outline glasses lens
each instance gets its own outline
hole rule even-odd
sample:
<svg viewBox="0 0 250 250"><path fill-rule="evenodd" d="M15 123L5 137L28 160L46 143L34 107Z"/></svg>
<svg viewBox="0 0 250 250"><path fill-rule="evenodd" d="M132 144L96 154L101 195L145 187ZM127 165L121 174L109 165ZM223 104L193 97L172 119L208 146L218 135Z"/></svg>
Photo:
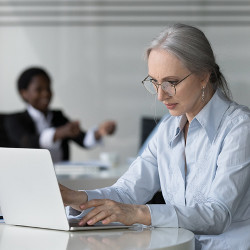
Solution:
<svg viewBox="0 0 250 250"><path fill-rule="evenodd" d="M174 96L175 94L175 88L170 84L172 83L167 82L163 82L161 85L162 88L164 92L168 93L169 96Z"/></svg>
<svg viewBox="0 0 250 250"><path fill-rule="evenodd" d="M143 83L145 88L152 94L156 94L157 93L157 89L155 85L149 80L145 80Z"/></svg>

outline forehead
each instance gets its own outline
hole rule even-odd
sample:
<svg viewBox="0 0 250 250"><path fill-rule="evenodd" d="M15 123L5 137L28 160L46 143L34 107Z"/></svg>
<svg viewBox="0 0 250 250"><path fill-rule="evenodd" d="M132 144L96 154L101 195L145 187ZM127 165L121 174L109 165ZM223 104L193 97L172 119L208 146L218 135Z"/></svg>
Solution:
<svg viewBox="0 0 250 250"><path fill-rule="evenodd" d="M47 77L41 74L42 75L36 75L32 77L29 85L32 86L30 85L37 86L44 86L46 87L50 85L50 83Z"/></svg>
<svg viewBox="0 0 250 250"><path fill-rule="evenodd" d="M149 75L152 76L156 77L161 78L169 76L176 76L181 75L179 74L183 72L187 72L186 68L183 64L180 59L173 54L162 49L153 49L150 53L148 59L148 67Z"/></svg>

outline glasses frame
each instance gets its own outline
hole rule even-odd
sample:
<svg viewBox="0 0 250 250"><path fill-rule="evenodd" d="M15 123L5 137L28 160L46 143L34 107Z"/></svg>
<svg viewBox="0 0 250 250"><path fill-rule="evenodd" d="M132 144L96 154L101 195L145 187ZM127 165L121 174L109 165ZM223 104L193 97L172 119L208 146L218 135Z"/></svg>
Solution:
<svg viewBox="0 0 250 250"><path fill-rule="evenodd" d="M162 90L166 93L171 96L175 96L176 94L176 86L183 81L189 77L189 76L193 74L192 72L186 76L182 79L178 81L174 84L171 84L170 81L163 81L162 84L150 82L156 87L156 93L153 93L148 90L145 86L145 81L146 81L148 77L150 77L148 74L147 78L146 76L142 82L143 85L147 91L153 95L157 94L158 92L159 86L161 86ZM166 83L170 84L170 86L174 88L174 94L172 95L163 89L163 87L162 87L164 83L168 84Z"/></svg>

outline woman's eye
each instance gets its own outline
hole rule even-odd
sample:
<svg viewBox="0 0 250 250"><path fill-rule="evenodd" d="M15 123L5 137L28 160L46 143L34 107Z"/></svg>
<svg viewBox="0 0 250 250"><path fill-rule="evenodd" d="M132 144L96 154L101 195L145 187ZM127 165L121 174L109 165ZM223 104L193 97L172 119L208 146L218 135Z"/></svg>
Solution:
<svg viewBox="0 0 250 250"><path fill-rule="evenodd" d="M178 81L167 81L172 85L177 85L178 83Z"/></svg>

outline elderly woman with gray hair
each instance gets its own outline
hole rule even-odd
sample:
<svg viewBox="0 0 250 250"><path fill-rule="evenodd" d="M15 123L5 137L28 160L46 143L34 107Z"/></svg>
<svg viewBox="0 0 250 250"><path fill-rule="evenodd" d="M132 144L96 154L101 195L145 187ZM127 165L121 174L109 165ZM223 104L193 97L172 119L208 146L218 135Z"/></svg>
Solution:
<svg viewBox="0 0 250 250"><path fill-rule="evenodd" d="M171 114L162 121L157 131L142 154L134 161L128 170L113 186L95 190L73 191L61 185L61 191L64 203L70 206L69 213L77 216L82 219L79 224L87 224L91 225L101 220L104 225L117 220L129 226L136 223L160 227L181 227L193 231L196 235L196 249L250 249L250 135L250 110L232 101L226 81L216 63L212 49L204 33L195 27L182 24L175 24L165 29L151 44L147 50L148 76L141 82L150 93L157 95L159 101L163 103ZM160 188L166 204L145 204ZM82 211L91 208L90 212Z"/></svg>

